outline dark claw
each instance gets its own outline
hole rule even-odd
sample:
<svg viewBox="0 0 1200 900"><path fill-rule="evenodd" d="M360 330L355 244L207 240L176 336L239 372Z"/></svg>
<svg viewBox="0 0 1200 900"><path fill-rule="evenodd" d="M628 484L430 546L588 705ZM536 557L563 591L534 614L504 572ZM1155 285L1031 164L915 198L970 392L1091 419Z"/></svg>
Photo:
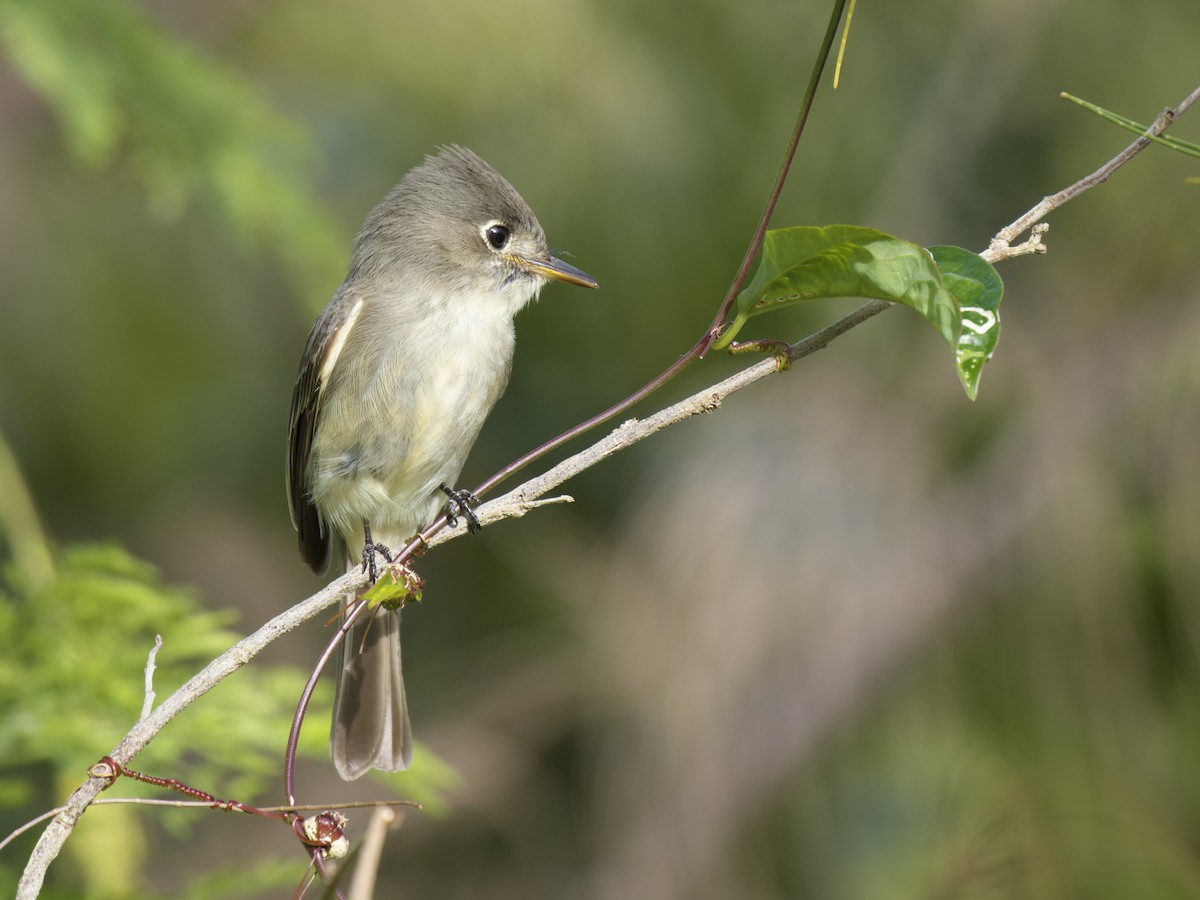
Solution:
<svg viewBox="0 0 1200 900"><path fill-rule="evenodd" d="M448 497L446 514L448 523L452 527L456 527L460 515L466 519L468 532L472 534L479 532L482 527L472 508L480 503L479 499L474 493L467 489L452 489L442 484L440 488Z"/></svg>
<svg viewBox="0 0 1200 900"><path fill-rule="evenodd" d="M381 543L373 542L369 523L365 519L363 523L364 535L364 548L362 554L362 560L363 570L369 572L369 579L372 584L376 583L378 572L375 557L378 553L389 563L393 561L393 555L390 549Z"/></svg>

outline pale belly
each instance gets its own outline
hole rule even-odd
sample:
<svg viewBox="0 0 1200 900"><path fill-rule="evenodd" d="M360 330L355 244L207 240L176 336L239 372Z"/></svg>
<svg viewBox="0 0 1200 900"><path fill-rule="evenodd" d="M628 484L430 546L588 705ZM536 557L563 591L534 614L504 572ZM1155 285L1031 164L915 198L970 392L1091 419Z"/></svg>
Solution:
<svg viewBox="0 0 1200 900"><path fill-rule="evenodd" d="M336 382L332 382L323 403L311 455L308 484L312 498L323 518L351 548L361 540L363 520L370 523L374 539L390 546L403 542L435 518L447 500L440 486L453 488L485 418L506 386L512 350L511 323L498 341L494 331L489 346L481 346L478 333L450 334L443 327L422 341L408 340L403 347L374 348L374 353L351 358L376 360L374 365L354 365Z"/></svg>

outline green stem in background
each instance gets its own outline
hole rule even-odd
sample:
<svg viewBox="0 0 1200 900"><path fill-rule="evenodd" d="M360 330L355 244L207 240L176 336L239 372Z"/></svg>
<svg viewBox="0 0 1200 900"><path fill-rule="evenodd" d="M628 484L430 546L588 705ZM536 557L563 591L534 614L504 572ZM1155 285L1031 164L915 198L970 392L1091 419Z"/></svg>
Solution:
<svg viewBox="0 0 1200 900"><path fill-rule="evenodd" d="M1070 101L1095 114L1135 134L1144 135L1150 127L1112 112L1101 107L1065 92L1061 92L1059 97ZM1152 141L1189 156L1200 158L1200 145L1170 136L1162 135L1149 135Z"/></svg>
<svg viewBox="0 0 1200 900"><path fill-rule="evenodd" d="M33 502L13 454L4 439L0 435L0 542L7 545L18 570L34 588L43 586L53 580L55 572L54 559Z"/></svg>
<svg viewBox="0 0 1200 900"><path fill-rule="evenodd" d="M849 31L856 4L856 0L850 0L848 9L846 15L842 38L840 42L835 67L833 81L833 86L835 91L839 85L841 69L848 40Z"/></svg>

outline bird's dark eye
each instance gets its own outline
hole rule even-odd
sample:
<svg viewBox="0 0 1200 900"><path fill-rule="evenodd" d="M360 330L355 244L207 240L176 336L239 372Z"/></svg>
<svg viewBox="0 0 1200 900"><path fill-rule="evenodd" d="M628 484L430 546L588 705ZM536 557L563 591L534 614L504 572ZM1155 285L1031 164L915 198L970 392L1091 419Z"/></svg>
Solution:
<svg viewBox="0 0 1200 900"><path fill-rule="evenodd" d="M497 250L503 249L509 241L510 237L510 231L506 226L497 223L487 227L484 232L485 238L491 247Z"/></svg>

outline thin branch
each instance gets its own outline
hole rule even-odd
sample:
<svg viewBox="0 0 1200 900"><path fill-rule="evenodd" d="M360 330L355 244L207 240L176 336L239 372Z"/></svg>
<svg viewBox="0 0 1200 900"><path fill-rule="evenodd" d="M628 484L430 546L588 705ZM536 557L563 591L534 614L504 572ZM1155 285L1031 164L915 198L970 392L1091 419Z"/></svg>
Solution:
<svg viewBox="0 0 1200 900"><path fill-rule="evenodd" d="M528 480L508 493L484 504L475 511L481 524L490 524L523 513L531 502L556 488L569 479L634 444L669 426L696 415L714 412L728 395L766 378L781 370L774 358L767 358L695 394L643 419L629 419L589 447L563 460L544 473ZM465 534L465 527L445 529L429 538L428 545L434 547Z"/></svg>
<svg viewBox="0 0 1200 900"><path fill-rule="evenodd" d="M359 801L318 804L314 803L307 804L258 807L258 812L268 813L307 812L321 812L335 807L339 810L399 806L423 809L422 804L412 800L387 800ZM204 801L130 797L104 797L92 800L91 807L126 805L208 810L237 811L237 807L227 810ZM60 806L46 811L15 829L0 841L0 850L32 828L64 811L67 806Z"/></svg>
<svg viewBox="0 0 1200 900"><path fill-rule="evenodd" d="M476 511L484 524L524 513L530 503L587 468L662 429L697 414L714 412L727 396L784 369L776 358L766 358L718 383L641 420L629 420L595 444ZM367 583L366 573L351 572L333 581L319 592L272 619L208 665L135 726L109 755L123 767L177 714L255 656L269 644ZM76 790L37 843L19 883L17 898L32 900L39 892L47 870L80 817L107 782L99 778L91 778ZM992 263L1014 255L1009 243L1041 220L1046 214L1106 180L1151 142L1144 136L1092 174L1044 200L999 233L980 256ZM827 346L834 339L891 306L875 300L812 335L788 347L787 361L797 360ZM1164 110L1150 129L1159 134L1200 98L1200 86L1174 109ZM466 529L446 530L438 534L431 525L425 542L431 547L460 536ZM410 554L421 542L413 542L406 549Z"/></svg>
<svg viewBox="0 0 1200 900"><path fill-rule="evenodd" d="M369 900L374 897L379 865L381 860L387 833L398 820L402 821L403 813L387 807L378 807L372 815L361 843L360 850L348 891L348 900Z"/></svg>
<svg viewBox="0 0 1200 900"><path fill-rule="evenodd" d="M108 755L122 767L130 762L169 721L276 640L338 601L342 595L356 590L366 582L366 575L350 573L334 581L312 596L270 620L251 635L234 645L172 694L148 716L140 720ZM79 818L109 781L102 778L90 778L69 797L63 809L40 837L19 882L17 896L23 900L30 900L39 894L48 867L58 854Z"/></svg>
<svg viewBox="0 0 1200 900"><path fill-rule="evenodd" d="M163 644L163 639L160 634L156 634L154 644L149 652L144 672L144 700L139 721L146 719L150 714L153 708L156 694L153 688L153 676L156 669L156 657Z"/></svg>
<svg viewBox="0 0 1200 900"><path fill-rule="evenodd" d="M367 606L366 602L361 600L344 612L340 626L327 644L315 665L297 703L285 750L284 776L285 794L289 803L295 803L294 772L300 734L306 712L320 677L329 661ZM343 576L343 580L353 577L354 595L369 582L369 577L365 570Z"/></svg>
<svg viewBox="0 0 1200 900"><path fill-rule="evenodd" d="M591 446L565 459L541 475L530 479L508 493L479 507L475 513L482 525L523 515L534 501L594 465L670 426L696 415L715 412L726 397L786 369L775 357L768 357L644 419L629 419ZM883 301L871 301L839 320L787 348L788 364L825 348L836 338L892 305ZM430 537L427 543L431 548L458 537L466 531L465 526L452 530L446 529Z"/></svg>
<svg viewBox="0 0 1200 900"><path fill-rule="evenodd" d="M1115 172L1152 143L1152 137L1160 135L1196 102L1200 99L1200 85L1174 108L1168 107L1163 110L1143 135L1107 163L1092 173L1060 191L1045 198L1022 216L997 234L986 251L980 254L983 258L992 263L1009 257L1010 243L1052 211L1090 189L1104 183Z"/></svg>

